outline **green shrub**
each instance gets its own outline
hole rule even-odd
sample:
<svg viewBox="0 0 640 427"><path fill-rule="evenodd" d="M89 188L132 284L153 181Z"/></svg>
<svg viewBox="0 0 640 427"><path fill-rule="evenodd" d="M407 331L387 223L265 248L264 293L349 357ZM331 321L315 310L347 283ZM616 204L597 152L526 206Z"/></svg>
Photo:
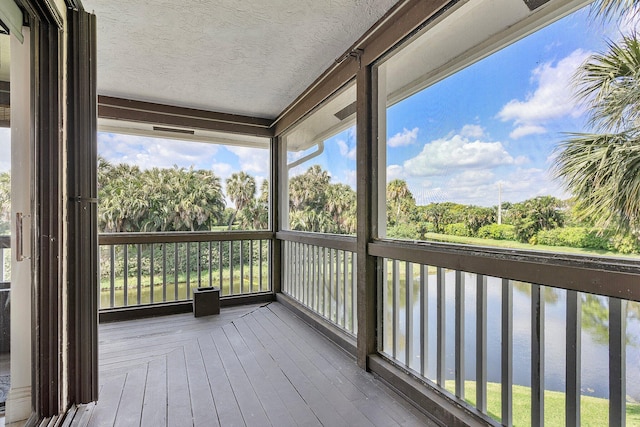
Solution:
<svg viewBox="0 0 640 427"><path fill-rule="evenodd" d="M466 237L470 237L471 235L470 231L465 223L454 223L446 225L444 229L444 233L450 235Z"/></svg>
<svg viewBox="0 0 640 427"><path fill-rule="evenodd" d="M550 230L541 230L536 235L536 244L552 246L563 246L583 248L607 250L610 246L609 238L605 235L599 235L597 231L584 227L567 227L563 228L557 228Z"/></svg>
<svg viewBox="0 0 640 427"><path fill-rule="evenodd" d="M623 236L619 235L614 235L609 241L609 250L614 250L623 254L636 254L640 253L640 243L637 237L632 236L628 235Z"/></svg>
<svg viewBox="0 0 640 427"><path fill-rule="evenodd" d="M487 225L479 228L477 235L480 238L502 240L516 240L516 234L514 225L504 224L497 224L493 224Z"/></svg>
<svg viewBox="0 0 640 427"><path fill-rule="evenodd" d="M419 238L419 234L416 225L412 223L400 223L393 226L387 228L387 237L391 238L404 239L408 239L415 240Z"/></svg>

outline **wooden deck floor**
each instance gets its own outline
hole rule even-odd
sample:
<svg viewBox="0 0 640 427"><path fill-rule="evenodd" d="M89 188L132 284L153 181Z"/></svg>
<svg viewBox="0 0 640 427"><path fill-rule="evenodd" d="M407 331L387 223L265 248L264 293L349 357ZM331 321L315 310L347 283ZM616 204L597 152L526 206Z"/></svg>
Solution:
<svg viewBox="0 0 640 427"><path fill-rule="evenodd" d="M84 418L90 426L297 426L370 426L413 426L436 425L402 398L371 375L359 369L350 357L277 302L264 306L246 306L223 309L221 315L196 319L189 314L100 325L100 400Z"/></svg>

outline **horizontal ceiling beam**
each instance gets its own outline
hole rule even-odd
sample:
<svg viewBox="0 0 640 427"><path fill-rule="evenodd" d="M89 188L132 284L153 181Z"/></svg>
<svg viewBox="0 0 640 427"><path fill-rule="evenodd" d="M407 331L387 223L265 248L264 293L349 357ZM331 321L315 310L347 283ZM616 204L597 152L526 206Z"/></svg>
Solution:
<svg viewBox="0 0 640 427"><path fill-rule="evenodd" d="M375 62L408 36L428 22L441 11L458 2L458 0L407 0L401 1L386 14L357 41L350 47L336 64L328 69L279 115L275 122L275 134L279 135L336 91L355 77L359 68L364 66L368 66Z"/></svg>
<svg viewBox="0 0 640 427"><path fill-rule="evenodd" d="M106 96L98 96L98 118L118 120L126 122L147 123L153 125L163 125L188 130L202 130L226 132L253 136L268 137L274 136L274 130L272 126L272 120L260 118L167 105Z"/></svg>

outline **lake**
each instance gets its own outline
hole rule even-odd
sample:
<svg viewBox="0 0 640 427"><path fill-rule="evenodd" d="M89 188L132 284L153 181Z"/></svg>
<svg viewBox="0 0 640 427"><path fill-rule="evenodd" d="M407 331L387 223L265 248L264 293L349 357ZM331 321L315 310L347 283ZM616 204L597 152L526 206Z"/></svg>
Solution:
<svg viewBox="0 0 640 427"><path fill-rule="evenodd" d="M608 311L607 298L582 294L583 303L582 318L582 394L608 399ZM566 291L545 287L545 389L565 392ZM530 387L531 319L530 285L513 281L514 287L513 300L513 383ZM500 345L501 341L501 279L488 277L487 284L487 373L489 382L500 382L501 376ZM640 303L629 303L627 322L627 396L634 401L640 402ZM465 273L465 367L467 380L475 380L475 329L476 275ZM446 292L446 379L454 379L455 273L451 270L445 274ZM429 312L429 324L433 325L428 332L427 377L435 381L436 374L436 274L430 274L428 282ZM419 281L415 278L414 285L413 321L414 326L413 337L415 350L409 363L412 369L420 371L419 343L420 329ZM399 354L404 353L405 313L404 281L401 281L400 312L400 336ZM385 323L390 325L391 309L387 303L385 311ZM385 334L385 350L390 353L390 337ZM404 363L404 355L398 358Z"/></svg>

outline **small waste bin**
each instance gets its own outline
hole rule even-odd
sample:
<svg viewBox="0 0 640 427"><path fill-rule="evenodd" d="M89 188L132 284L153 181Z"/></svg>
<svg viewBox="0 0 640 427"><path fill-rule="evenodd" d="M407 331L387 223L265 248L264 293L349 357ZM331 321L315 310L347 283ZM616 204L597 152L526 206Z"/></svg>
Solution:
<svg viewBox="0 0 640 427"><path fill-rule="evenodd" d="M193 290L193 309L194 317L201 317L220 313L220 288L216 287L198 287Z"/></svg>

